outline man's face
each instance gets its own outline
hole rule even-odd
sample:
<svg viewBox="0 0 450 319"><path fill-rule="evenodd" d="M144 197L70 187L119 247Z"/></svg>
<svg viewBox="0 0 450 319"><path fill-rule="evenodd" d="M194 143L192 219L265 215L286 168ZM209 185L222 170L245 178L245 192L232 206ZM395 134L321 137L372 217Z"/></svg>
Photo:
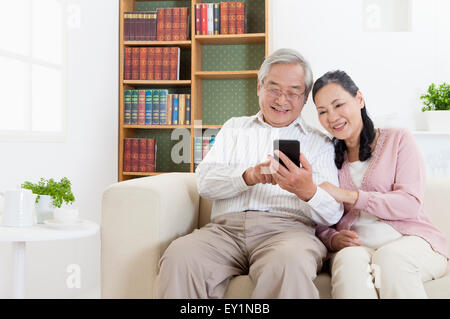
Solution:
<svg viewBox="0 0 450 319"><path fill-rule="evenodd" d="M305 88L303 67L297 64L274 64L263 81L263 87L258 82L257 90L257 94L259 98L259 103L263 116L265 122L275 127L282 127L287 126L293 122L300 114L307 99L304 97Z"/></svg>

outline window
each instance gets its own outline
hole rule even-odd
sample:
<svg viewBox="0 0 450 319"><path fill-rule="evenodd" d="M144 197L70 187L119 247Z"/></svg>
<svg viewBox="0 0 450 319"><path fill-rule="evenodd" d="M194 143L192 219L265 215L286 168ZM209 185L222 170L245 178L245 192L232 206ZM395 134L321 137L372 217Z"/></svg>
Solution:
<svg viewBox="0 0 450 319"><path fill-rule="evenodd" d="M0 138L4 140L20 139L31 140L63 140L65 133L65 114L66 104L65 100L66 84L65 78L66 56L66 25L64 20L65 0L1 0L0 5L0 57Z"/></svg>

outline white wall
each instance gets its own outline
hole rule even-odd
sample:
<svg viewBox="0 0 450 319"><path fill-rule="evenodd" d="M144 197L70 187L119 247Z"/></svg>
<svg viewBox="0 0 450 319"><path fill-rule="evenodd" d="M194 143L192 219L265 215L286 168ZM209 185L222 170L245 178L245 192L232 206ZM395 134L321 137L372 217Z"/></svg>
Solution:
<svg viewBox="0 0 450 319"><path fill-rule="evenodd" d="M299 50L311 64L315 80L329 70L338 69L345 70L353 79L363 93L369 113L377 127L407 127L413 131L426 163L428 176L450 176L450 134L429 134L417 132L426 128L421 107L420 95L425 93L430 83L450 82L450 0L409 0L409 32L367 32L365 4L377 2L392 8L392 0L272 0L272 49L290 47ZM322 130L317 118L315 107L310 96L302 114L309 123ZM394 23L380 29L396 28ZM402 0L403 5L408 1Z"/></svg>
<svg viewBox="0 0 450 319"><path fill-rule="evenodd" d="M67 2L80 10L80 26L69 28L68 49L67 135L65 141L56 143L44 142L0 142L2 157L0 161L0 190L12 187L26 180L38 181L40 177L59 179L66 175L72 182L72 187L76 200L75 206L79 208L81 218L100 222L102 192L109 185L117 180L118 127L118 1L104 0L78 0ZM26 260L26 268L27 298L72 298L95 295L100 284L100 237L98 236L77 240L31 243L27 245ZM12 252L11 243L0 243L0 298L11 298ZM66 269L69 264L78 264L81 268L81 288L69 289L66 284L67 273Z"/></svg>
<svg viewBox="0 0 450 319"><path fill-rule="evenodd" d="M311 64L315 79L332 69L343 69L350 75L359 87L365 97L369 113L379 126L401 125L414 130L425 128L421 115L421 104L420 95L424 93L431 82L450 81L450 25L448 17L450 13L450 0L410 0L411 8L411 32L364 32L364 5L368 0L274 0L273 5L273 24L272 37L274 50L283 47L292 47L300 51ZM311 97L304 111L305 117L319 127Z"/></svg>

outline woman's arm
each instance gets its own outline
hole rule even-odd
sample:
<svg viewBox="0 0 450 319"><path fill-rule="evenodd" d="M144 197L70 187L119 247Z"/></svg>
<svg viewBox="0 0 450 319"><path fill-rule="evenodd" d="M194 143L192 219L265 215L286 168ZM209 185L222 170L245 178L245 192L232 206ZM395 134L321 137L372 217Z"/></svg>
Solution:
<svg viewBox="0 0 450 319"><path fill-rule="evenodd" d="M346 190L338 187L326 181L322 183L318 186L320 187L326 191L337 201L341 203L355 204L357 202L359 193L357 192L359 191Z"/></svg>

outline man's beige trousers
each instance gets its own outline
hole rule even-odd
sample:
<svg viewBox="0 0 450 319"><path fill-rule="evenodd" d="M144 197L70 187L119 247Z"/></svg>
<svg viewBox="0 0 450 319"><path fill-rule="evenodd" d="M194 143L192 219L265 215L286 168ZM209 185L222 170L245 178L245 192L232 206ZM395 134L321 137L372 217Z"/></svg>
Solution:
<svg viewBox="0 0 450 319"><path fill-rule="evenodd" d="M293 216L256 211L249 211L238 213L229 213L215 217L210 223L188 235L178 238L170 244L159 262L160 272L157 287L157 298L222 298L233 276L248 274L256 286L251 298L319 298L319 293L313 282L327 253L325 246L315 235L313 227L305 225Z"/></svg>

